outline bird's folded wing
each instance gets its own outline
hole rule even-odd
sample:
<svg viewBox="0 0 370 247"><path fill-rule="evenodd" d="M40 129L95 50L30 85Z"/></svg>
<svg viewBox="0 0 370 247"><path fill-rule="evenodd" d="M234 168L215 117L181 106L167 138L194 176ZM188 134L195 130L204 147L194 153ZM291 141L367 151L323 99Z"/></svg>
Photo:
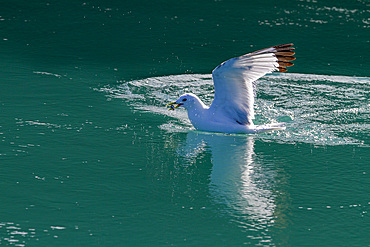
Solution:
<svg viewBox="0 0 370 247"><path fill-rule="evenodd" d="M215 97L210 108L213 112L215 118L220 117L226 117L241 124L249 124L254 117L254 108L253 110L254 101L253 82L268 73L275 71L286 72L286 68L293 65L292 61L294 60L293 44L283 44L253 52L242 56L230 59L224 62L214 69L212 73L215 90Z"/></svg>

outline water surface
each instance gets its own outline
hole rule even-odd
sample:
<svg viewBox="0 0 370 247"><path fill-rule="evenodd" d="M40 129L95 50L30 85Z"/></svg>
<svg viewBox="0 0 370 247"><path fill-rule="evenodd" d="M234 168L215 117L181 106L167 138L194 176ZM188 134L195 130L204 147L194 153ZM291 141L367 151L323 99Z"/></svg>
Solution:
<svg viewBox="0 0 370 247"><path fill-rule="evenodd" d="M284 1L277 4L266 1L248 1L241 3L222 1L131 2L99 1L65 3L54 1L5 1L0 4L0 196L0 245L23 246L260 246L368 246L370 222L368 212L370 206L369 159L369 86L369 1ZM185 92L195 92L207 105L212 102L214 92L210 72L220 63L229 58L274 45L295 42L297 60L288 73L267 75L256 82L256 124L287 122L287 130L256 135L228 135L194 131L182 108L171 113L163 106Z"/></svg>

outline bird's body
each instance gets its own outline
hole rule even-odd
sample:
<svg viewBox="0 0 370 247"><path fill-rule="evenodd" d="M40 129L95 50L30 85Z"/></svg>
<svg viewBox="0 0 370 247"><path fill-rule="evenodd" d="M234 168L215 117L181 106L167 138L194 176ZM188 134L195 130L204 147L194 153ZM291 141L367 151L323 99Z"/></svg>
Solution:
<svg viewBox="0 0 370 247"><path fill-rule="evenodd" d="M172 110L178 107L185 107L188 112L188 117L192 124L197 130L214 132L233 133L256 133L274 130L283 129L283 124L257 125L253 125L254 113L254 101L253 82L268 73L278 70L285 73L287 67L293 65L290 61L294 60L292 44L286 44L268 48L238 57L230 59L216 67L212 73L215 89L215 97L212 103L208 108L195 94L189 93L183 95L176 101L168 104ZM178 106L174 107L175 103Z"/></svg>

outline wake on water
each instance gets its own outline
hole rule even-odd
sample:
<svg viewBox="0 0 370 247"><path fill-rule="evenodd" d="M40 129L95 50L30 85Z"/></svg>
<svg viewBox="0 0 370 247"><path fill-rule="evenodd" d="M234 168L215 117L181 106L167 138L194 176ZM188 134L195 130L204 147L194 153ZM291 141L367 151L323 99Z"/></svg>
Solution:
<svg viewBox="0 0 370 247"><path fill-rule="evenodd" d="M369 94L370 90L370 77L355 77L286 73L282 74L278 73L265 76L256 82L255 121L256 125L286 122L286 130L258 134L258 139L284 143L304 142L319 145L348 145L369 146L370 125L368 121L370 114ZM114 87L107 86L98 90L108 93L107 97L126 99L128 104L135 110L146 111L152 113L171 116L172 120L158 127L170 132L186 132L194 129L191 125L185 110L168 111L165 107L167 103L176 99L183 93L192 92L198 95L206 105L210 105L213 99L214 93L213 83L211 75L192 74L156 77L126 82Z"/></svg>

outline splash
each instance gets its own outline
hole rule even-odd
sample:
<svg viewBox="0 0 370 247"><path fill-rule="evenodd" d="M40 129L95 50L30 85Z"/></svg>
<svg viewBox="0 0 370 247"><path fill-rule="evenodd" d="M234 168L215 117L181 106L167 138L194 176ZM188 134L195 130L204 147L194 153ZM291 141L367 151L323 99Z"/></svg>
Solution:
<svg viewBox="0 0 370 247"><path fill-rule="evenodd" d="M287 130L274 132L257 135L260 140L287 143L303 142L318 145L351 145L368 146L369 141L370 124L366 122L370 117L369 93L370 89L370 77L356 77L329 75L320 75L285 73L267 75L256 82L255 124L263 124L283 122L287 122ZM214 92L212 75L194 74L185 74L150 78L126 82L122 82L119 86L112 87L108 86L97 90L107 93L108 98L118 98L123 99L135 110L170 116L173 120L159 127L170 132L188 131L193 129L188 119L185 110L169 111L164 107L168 102L176 100L179 95L188 92L194 92L208 105L212 103Z"/></svg>

